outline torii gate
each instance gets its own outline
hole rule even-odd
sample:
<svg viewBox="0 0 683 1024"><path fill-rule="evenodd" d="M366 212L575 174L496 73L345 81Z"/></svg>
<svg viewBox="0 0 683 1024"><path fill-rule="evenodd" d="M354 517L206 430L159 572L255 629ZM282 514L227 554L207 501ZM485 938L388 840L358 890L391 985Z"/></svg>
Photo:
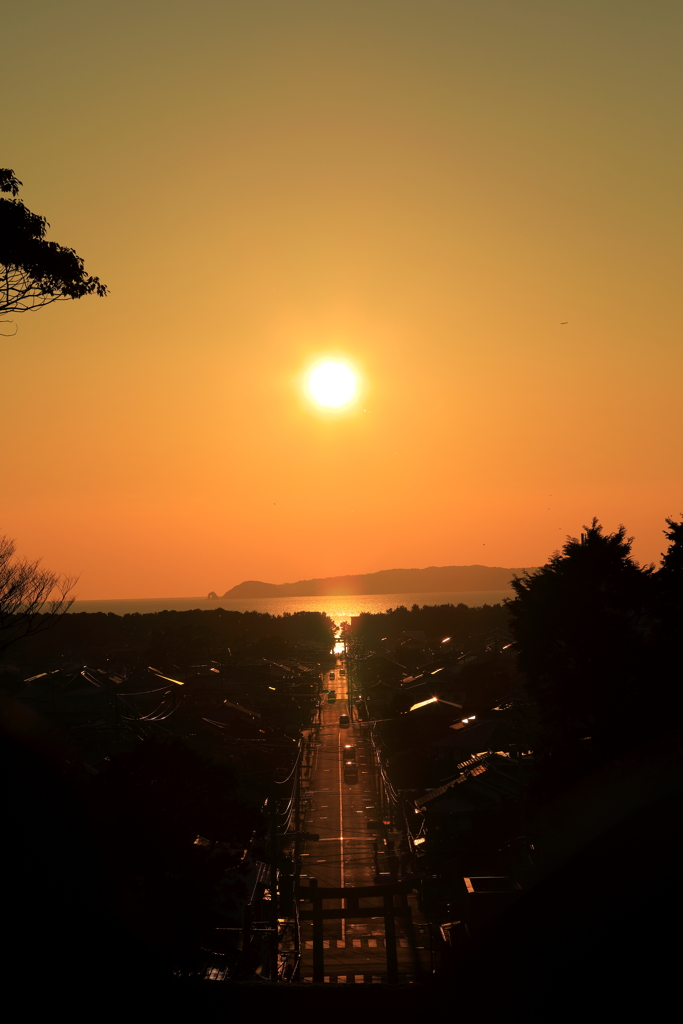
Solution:
<svg viewBox="0 0 683 1024"><path fill-rule="evenodd" d="M319 887L316 879L310 879L310 885L299 889L299 898L313 903L313 909L300 911L299 918L313 921L313 983L323 983L324 974L323 919L377 917L379 911L384 917L386 957L387 961L387 979L389 984L398 984L399 979L396 937L395 917L400 917L404 920L413 957L416 976L420 975L421 969L412 922L412 913L407 897L413 886L408 882L363 887L327 888ZM359 906L359 901L368 898L381 898L384 906ZM343 908L325 908L322 903L327 900L344 900ZM399 906L394 905L394 896L399 896Z"/></svg>

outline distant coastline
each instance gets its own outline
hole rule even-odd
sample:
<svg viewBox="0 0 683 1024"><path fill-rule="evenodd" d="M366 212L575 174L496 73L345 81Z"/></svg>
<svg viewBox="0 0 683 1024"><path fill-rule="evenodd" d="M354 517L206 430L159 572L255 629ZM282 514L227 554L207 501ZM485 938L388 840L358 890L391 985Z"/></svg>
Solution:
<svg viewBox="0 0 683 1024"><path fill-rule="evenodd" d="M292 583L275 584L253 580L245 581L233 587L220 596L212 591L208 596L208 600L251 598L355 596L406 593L435 593L459 591L492 591L508 588L513 577L532 570L536 567L503 568L478 565L383 570L373 573L302 580Z"/></svg>
<svg viewBox="0 0 683 1024"><path fill-rule="evenodd" d="M213 598L201 597L76 600L69 613L146 614L170 611L184 612L193 610L212 612L217 610L264 613L273 615L294 614L303 611L313 611L327 614L338 623L365 612L375 614L385 612L388 608L451 604L455 605L463 603L470 607L479 607L499 603L514 596L509 586L489 591L456 591L429 593L402 593L398 594L284 597L249 597Z"/></svg>

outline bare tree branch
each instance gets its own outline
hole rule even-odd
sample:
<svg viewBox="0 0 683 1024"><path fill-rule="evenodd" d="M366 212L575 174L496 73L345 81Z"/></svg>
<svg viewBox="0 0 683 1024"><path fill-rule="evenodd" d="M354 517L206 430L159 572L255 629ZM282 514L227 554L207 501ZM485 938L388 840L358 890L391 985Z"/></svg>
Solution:
<svg viewBox="0 0 683 1024"><path fill-rule="evenodd" d="M60 575L41 567L40 560L31 561L14 557L16 549L14 541L6 536L0 536L0 650L4 650L11 644L24 637L47 629L69 610L74 600L70 595L77 581L76 577Z"/></svg>

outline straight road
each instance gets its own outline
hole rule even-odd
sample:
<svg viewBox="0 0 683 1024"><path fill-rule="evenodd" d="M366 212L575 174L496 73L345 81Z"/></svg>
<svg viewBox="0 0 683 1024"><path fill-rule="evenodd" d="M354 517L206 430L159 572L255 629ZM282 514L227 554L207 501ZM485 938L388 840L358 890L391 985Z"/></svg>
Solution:
<svg viewBox="0 0 683 1024"><path fill-rule="evenodd" d="M369 830L367 822L379 819L380 811L378 792L379 779L366 726L353 719L348 727L340 727L339 715L353 712L349 705L344 661L340 657L334 671L334 680L326 679L326 688L335 691L337 700L323 704L319 732L311 736L314 746L307 787L302 796L305 831L320 834L320 842L307 842L302 848L303 862L301 879L303 886L316 877L321 888L338 888L375 885L374 842L380 838L378 830ZM325 980L331 983L380 983L386 979L386 957L384 939L384 919L380 900L366 899L367 906L377 905L377 917L324 922ZM413 981L416 974L415 956L401 922L396 919L399 972L403 981ZM302 922L302 981L311 981L313 971L312 922ZM345 744L355 745L358 781L345 781L343 770L343 753ZM427 930L421 920L415 920L418 946L428 946L422 939ZM429 949L423 948L419 953L423 971L429 972ZM342 903L329 901L326 905L333 908Z"/></svg>

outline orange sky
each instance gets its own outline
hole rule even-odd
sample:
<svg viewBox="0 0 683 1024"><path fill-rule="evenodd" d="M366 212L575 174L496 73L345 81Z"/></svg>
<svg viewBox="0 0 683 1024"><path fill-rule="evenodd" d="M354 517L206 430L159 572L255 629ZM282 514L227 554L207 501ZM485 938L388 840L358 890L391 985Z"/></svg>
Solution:
<svg viewBox="0 0 683 1024"><path fill-rule="evenodd" d="M419 0L108 0L26 0L3 14L3 95L16 97L3 121L2 160L24 181L23 200L52 223L49 237L73 247L112 290L109 298L66 302L20 318L18 336L1 340L5 426L0 529L55 569L79 573L81 598L200 595L251 578L276 581L431 564L536 565L595 514L611 529L624 521L643 561L659 557L664 517L683 510L680 431L681 3L621 0ZM363 399L347 413L323 414L301 397L301 375L325 353L347 358L363 373Z"/></svg>

